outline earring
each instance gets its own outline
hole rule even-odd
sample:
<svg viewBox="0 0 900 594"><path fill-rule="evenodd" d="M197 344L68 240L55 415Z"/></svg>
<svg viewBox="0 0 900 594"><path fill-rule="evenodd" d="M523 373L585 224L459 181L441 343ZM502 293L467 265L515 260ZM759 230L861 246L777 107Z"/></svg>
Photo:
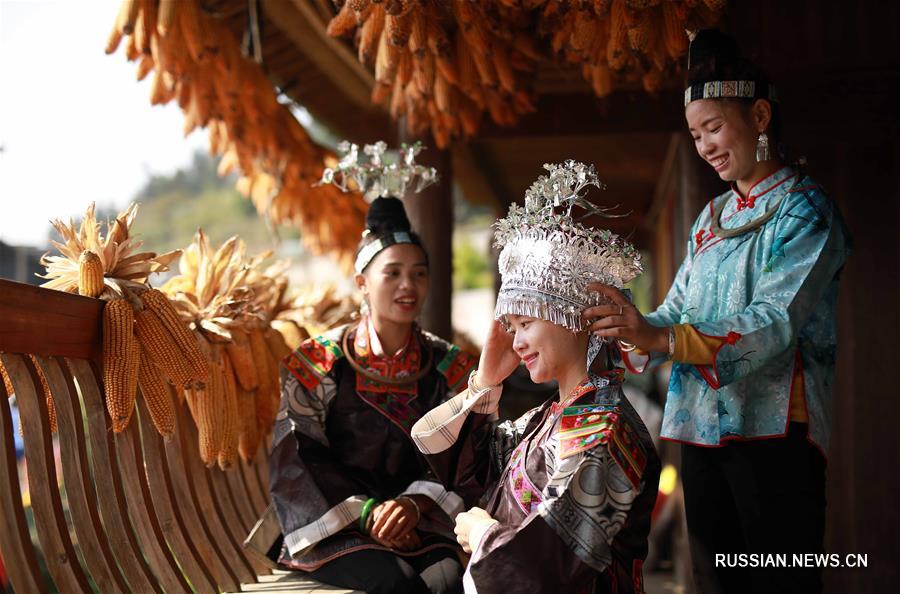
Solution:
<svg viewBox="0 0 900 594"><path fill-rule="evenodd" d="M770 156L768 136L764 132L759 134L756 150L756 161L759 162L770 160Z"/></svg>

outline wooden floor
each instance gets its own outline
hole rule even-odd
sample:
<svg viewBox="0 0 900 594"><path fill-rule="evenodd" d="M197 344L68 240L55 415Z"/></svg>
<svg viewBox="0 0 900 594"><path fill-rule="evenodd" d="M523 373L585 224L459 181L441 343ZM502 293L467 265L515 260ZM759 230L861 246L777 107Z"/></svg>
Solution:
<svg viewBox="0 0 900 594"><path fill-rule="evenodd" d="M356 594L364 594L360 591L347 589L324 585L311 579L299 572L276 570L271 575L259 576L259 583L241 584L241 592L260 594Z"/></svg>

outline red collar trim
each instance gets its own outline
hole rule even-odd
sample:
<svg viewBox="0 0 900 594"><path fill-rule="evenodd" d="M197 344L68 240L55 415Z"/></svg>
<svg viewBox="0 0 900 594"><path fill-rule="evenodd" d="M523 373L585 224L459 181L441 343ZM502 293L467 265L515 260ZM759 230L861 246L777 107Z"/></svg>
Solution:
<svg viewBox="0 0 900 594"><path fill-rule="evenodd" d="M799 174L789 166L785 166L769 175L758 181L750 188L746 197L742 196L739 192L735 183L731 183L731 189L736 199L736 206L739 211L745 208L754 208L759 198L781 186L788 181L796 178Z"/></svg>

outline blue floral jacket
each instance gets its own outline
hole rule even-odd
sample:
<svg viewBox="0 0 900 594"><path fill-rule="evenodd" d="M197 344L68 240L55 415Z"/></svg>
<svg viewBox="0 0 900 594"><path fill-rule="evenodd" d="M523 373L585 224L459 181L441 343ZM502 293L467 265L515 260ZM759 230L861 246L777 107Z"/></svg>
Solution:
<svg viewBox="0 0 900 594"><path fill-rule="evenodd" d="M702 334L724 339L712 365L673 364L662 429L662 438L704 445L717 445L730 438L755 438L785 435L789 416L789 403L795 366L801 365L812 441L827 451L831 420L832 383L836 357L836 304L840 272L850 250L850 238L836 206L815 181L793 168L785 167L756 184L744 199L733 189L715 198L699 216L692 229L686 257L663 304L646 318L653 325L691 324ZM718 238L711 230L712 215L725 202L719 225L725 230L746 224L777 205L774 216L757 229L732 238Z"/></svg>

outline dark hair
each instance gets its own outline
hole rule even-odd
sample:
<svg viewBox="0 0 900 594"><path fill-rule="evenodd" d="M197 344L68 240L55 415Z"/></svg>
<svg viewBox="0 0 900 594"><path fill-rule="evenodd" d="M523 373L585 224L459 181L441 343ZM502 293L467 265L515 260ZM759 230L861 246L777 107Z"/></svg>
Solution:
<svg viewBox="0 0 900 594"><path fill-rule="evenodd" d="M687 85L691 86L713 81L731 81L740 80L755 81L758 88L768 88L771 82L768 76L757 66L742 56L734 38L716 29L706 29L698 32L691 43L689 51L689 67L687 73ZM786 148L783 142L783 127L780 107L778 102L770 102L772 113L769 128L772 144L784 159ZM720 99L720 100L737 102L749 108L756 100L747 98Z"/></svg>
<svg viewBox="0 0 900 594"><path fill-rule="evenodd" d="M392 197L383 198L379 197L370 204L366 219L366 229L357 247L357 253L368 244L397 232L404 232L408 233L413 243L421 249L427 261L428 257L420 238L412 229L403 204L399 199Z"/></svg>

